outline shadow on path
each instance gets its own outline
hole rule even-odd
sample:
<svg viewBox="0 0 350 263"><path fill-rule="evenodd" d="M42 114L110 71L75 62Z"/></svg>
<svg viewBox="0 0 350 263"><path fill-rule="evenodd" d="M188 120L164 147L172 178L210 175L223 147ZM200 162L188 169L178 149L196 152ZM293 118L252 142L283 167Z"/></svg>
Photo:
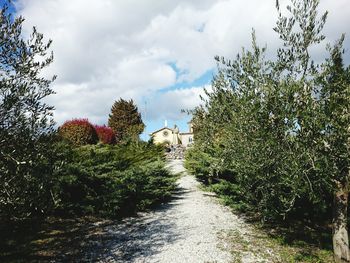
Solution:
<svg viewBox="0 0 350 263"><path fill-rule="evenodd" d="M122 220L101 220L91 217L87 217L71 219L55 218L48 218L43 221L35 220L8 227L0 225L0 229L3 237L0 241L0 262L94 262L98 261L107 262L132 262L158 253L162 248L183 238L181 233L178 229L177 220L171 220L177 217L176 211L179 204L191 190L178 187L168 202L157 206L152 211L139 213L138 216L126 218Z"/></svg>
<svg viewBox="0 0 350 263"><path fill-rule="evenodd" d="M162 204L150 212L140 213L135 217L130 217L117 222L112 221L96 223L93 224L100 229L95 233L84 236L80 242L80 249L74 253L66 253L58 258L59 262L73 261L77 260L82 261L94 262L98 261L109 262L133 262L137 259L142 259L158 253L162 247L170 244L183 237L177 230L176 220L171 220L177 215L171 211L177 204L179 200L183 199L186 194L191 191L178 187L174 192L172 197L168 203Z"/></svg>

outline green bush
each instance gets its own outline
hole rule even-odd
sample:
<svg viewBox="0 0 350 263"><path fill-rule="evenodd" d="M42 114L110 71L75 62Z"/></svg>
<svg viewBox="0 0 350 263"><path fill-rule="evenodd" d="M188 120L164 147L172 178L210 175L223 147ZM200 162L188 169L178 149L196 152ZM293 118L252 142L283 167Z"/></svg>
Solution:
<svg viewBox="0 0 350 263"><path fill-rule="evenodd" d="M195 145L195 147L188 149L185 154L185 161L184 165L187 170L192 174L196 176L199 180L203 182L208 183L210 172L211 156L202 151L200 151Z"/></svg>
<svg viewBox="0 0 350 263"><path fill-rule="evenodd" d="M138 145L134 144L124 145L107 145L85 146L74 149L71 160L61 172L59 187L59 205L56 212L67 214L86 215L93 215L113 217L120 217L146 208L169 197L174 187L175 178L164 167L163 154L161 148L150 144L140 142Z"/></svg>
<svg viewBox="0 0 350 263"><path fill-rule="evenodd" d="M21 142L23 144L17 149L21 149L16 154L16 159L21 160L21 164L14 159L4 159L0 158L0 177L3 181L3 187L0 192L0 219L24 219L30 217L34 217L48 214L52 211L54 204L52 197L53 189L58 181L56 173L59 168L60 154L56 148L54 136L48 135L42 137L36 141L27 139L29 137L19 138L15 138L15 136L10 136L7 138L13 138L18 146ZM13 149L9 147L1 149L3 153Z"/></svg>
<svg viewBox="0 0 350 263"><path fill-rule="evenodd" d="M74 120L67 121L61 126L59 128L59 135L64 139L75 145L79 146L80 145L95 144L98 142L98 138L97 133L94 126L86 119L72 119Z"/></svg>
<svg viewBox="0 0 350 263"><path fill-rule="evenodd" d="M221 180L217 183L213 184L209 186L209 190L213 191L214 192L220 196L224 203L226 205L230 206L239 211L246 212L254 209L249 205L249 203L245 197L245 195L244 191L242 191L241 187L237 184L232 183L225 180Z"/></svg>

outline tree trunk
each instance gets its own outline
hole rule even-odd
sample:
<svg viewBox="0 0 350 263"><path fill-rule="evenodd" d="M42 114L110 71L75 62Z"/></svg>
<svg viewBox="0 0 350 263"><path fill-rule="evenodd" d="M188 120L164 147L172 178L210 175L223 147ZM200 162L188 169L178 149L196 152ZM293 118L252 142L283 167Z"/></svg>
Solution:
<svg viewBox="0 0 350 263"><path fill-rule="evenodd" d="M348 180L344 180L344 182L337 182L337 189L335 193L334 199L333 224L333 248L335 261L338 263L350 262L349 243L347 228L347 217L348 195L349 191L348 186Z"/></svg>

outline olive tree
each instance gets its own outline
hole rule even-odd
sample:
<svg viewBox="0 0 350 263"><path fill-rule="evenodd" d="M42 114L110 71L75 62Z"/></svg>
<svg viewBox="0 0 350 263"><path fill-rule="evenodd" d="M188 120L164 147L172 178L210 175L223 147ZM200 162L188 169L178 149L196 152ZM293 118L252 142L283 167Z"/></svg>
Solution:
<svg viewBox="0 0 350 263"><path fill-rule="evenodd" d="M24 38L22 30L23 17L14 17L9 10L9 6L5 3L0 13L0 178L1 182L0 193L0 209L2 216L11 217L25 217L37 213L43 213L51 203L52 195L51 191L53 182L52 176L54 168L53 162L50 156L52 147L50 141L54 123L52 117L53 107L46 104L43 99L54 92L49 86L55 77L49 79L42 77L42 69L48 66L53 61L53 55L49 50L52 41L45 42L43 36L34 27L28 38Z"/></svg>
<svg viewBox="0 0 350 263"><path fill-rule="evenodd" d="M349 178L349 110L350 104L349 69L342 66L342 39L333 47L329 47L331 58L320 64L314 62L311 55L311 48L325 40L322 30L326 22L327 12L318 15L319 0L291 0L291 5L287 6L287 14L282 14L277 0L278 19L274 30L282 41L282 45L277 51L276 60L269 60L264 57L266 49L258 46L253 32L252 51L244 49L235 59L217 58L219 68L219 72L212 82L213 89L202 106L194 110L195 128L197 126L195 147L215 158L216 162L212 166L217 172L231 170L233 176L232 180L244 195L240 198L254 206L266 220L270 218L285 218L303 204L317 213L325 207L333 207L333 242L335 259L340 262L350 262L347 226L348 188ZM331 195L334 197L334 205L326 197Z"/></svg>
<svg viewBox="0 0 350 263"><path fill-rule="evenodd" d="M326 21L327 15L326 11L319 19L317 11L319 0L307 1L292 0L292 5L286 8L293 14L290 18L283 17L279 12L279 19L275 30L283 41L284 47L278 50L278 57L277 68L287 73L282 79L291 79L299 83L298 87L293 93L294 100L292 104L294 114L294 121L297 125L296 136L300 149L304 149L309 167L309 171L303 170L305 175L312 171L317 175L310 183L310 192L315 190L311 187L321 181L334 185L333 221L333 245L336 262L350 262L347 226L348 189L349 177L349 113L350 101L348 72L344 69L341 56L344 35L333 48L329 47L331 54L331 58L321 65L322 69L311 60L310 51L312 45L320 43L325 37L321 33ZM315 192L315 196L321 193Z"/></svg>
<svg viewBox="0 0 350 263"><path fill-rule="evenodd" d="M324 177L332 181L334 188L333 219L333 244L336 261L341 262L350 262L348 232L347 224L348 220L347 215L349 188L350 168L349 170L350 162L350 67L345 67L343 63L342 56L343 51L342 48L343 36L331 51L331 56L324 65L322 74L320 77L321 89L320 93L319 106L321 114L319 122L321 127L320 130L317 148L319 154L317 160L322 166Z"/></svg>

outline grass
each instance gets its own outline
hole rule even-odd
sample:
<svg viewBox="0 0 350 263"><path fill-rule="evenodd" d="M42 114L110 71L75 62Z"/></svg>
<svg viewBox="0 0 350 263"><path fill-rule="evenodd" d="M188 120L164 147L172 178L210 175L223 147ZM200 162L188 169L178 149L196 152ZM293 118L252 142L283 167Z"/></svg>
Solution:
<svg viewBox="0 0 350 263"><path fill-rule="evenodd" d="M285 244L283 238L275 236L273 237L260 229L253 226L253 230L251 233L247 233L243 235L237 231L232 231L228 234L227 238L231 246L230 250L234 258L234 262L240 262L246 253L254 254L256 262L293 263L297 262L314 263L323 263L334 262L331 251L319 248L309 244L301 242L296 242L292 244Z"/></svg>

